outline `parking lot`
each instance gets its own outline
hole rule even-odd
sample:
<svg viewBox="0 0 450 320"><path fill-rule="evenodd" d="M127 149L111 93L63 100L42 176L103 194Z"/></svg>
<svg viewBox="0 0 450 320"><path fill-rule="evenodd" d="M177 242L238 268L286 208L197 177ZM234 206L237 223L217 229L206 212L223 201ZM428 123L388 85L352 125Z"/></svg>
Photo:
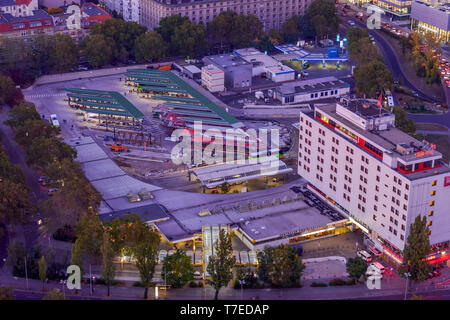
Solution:
<svg viewBox="0 0 450 320"><path fill-rule="evenodd" d="M290 189L296 193L302 193L305 198L305 202L310 206L315 208L319 210L320 214L326 216L333 221L337 221L345 219L343 215L338 212L330 207L321 200L315 196L312 192L307 189L306 185L300 186L294 186Z"/></svg>

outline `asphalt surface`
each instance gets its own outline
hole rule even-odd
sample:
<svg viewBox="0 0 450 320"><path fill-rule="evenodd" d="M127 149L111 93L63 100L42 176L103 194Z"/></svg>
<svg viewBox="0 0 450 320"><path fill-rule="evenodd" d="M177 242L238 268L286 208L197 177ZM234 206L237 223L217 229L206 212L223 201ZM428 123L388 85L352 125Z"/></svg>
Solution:
<svg viewBox="0 0 450 320"><path fill-rule="evenodd" d="M369 30L369 34L373 36L382 53L384 61L393 74L394 79L401 81L404 85L417 92L418 96L423 99L432 101L436 100L434 98L411 83L403 72L398 61L398 59L394 51L388 42L379 34L382 31L374 30ZM450 111L444 114L434 115L408 114L408 117L416 122L427 123L435 123L450 127ZM349 20L354 21L357 26L363 28L367 28L366 24L354 17L352 17L342 22L344 22L346 26L349 26L347 22ZM446 89L447 104L450 105L450 88Z"/></svg>

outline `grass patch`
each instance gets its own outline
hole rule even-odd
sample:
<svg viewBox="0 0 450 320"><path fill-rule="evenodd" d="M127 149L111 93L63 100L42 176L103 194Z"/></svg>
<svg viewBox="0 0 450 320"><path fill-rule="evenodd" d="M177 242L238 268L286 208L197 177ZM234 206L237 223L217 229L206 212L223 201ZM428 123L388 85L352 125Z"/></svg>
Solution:
<svg viewBox="0 0 450 320"><path fill-rule="evenodd" d="M440 124L426 123L416 123L416 130L436 131L448 131L448 129L446 126L438 125Z"/></svg>

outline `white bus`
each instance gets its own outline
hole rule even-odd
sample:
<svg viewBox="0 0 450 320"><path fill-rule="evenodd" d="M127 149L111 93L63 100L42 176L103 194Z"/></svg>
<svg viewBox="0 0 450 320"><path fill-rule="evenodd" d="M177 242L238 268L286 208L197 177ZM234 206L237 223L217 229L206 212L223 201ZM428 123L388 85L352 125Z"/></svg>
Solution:
<svg viewBox="0 0 450 320"><path fill-rule="evenodd" d="M389 107L393 107L394 105L393 95L392 94L389 89L385 89L385 93L388 104Z"/></svg>
<svg viewBox="0 0 450 320"><path fill-rule="evenodd" d="M51 114L50 117L52 125L53 126L57 128L61 127L60 126L59 121L58 122L56 114Z"/></svg>
<svg viewBox="0 0 450 320"><path fill-rule="evenodd" d="M362 258L363 259L367 262L371 262L372 261L372 257L369 253L364 250L361 250L357 252L357 256Z"/></svg>

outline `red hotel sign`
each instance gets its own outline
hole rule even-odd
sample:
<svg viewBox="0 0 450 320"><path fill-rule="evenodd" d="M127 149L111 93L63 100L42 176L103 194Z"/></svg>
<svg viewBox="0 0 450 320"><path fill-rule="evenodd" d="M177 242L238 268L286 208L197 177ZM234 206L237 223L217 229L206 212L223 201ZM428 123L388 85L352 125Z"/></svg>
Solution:
<svg viewBox="0 0 450 320"><path fill-rule="evenodd" d="M444 183L444 187L446 187L450 185L450 176L446 176L448 177L445 177Z"/></svg>

